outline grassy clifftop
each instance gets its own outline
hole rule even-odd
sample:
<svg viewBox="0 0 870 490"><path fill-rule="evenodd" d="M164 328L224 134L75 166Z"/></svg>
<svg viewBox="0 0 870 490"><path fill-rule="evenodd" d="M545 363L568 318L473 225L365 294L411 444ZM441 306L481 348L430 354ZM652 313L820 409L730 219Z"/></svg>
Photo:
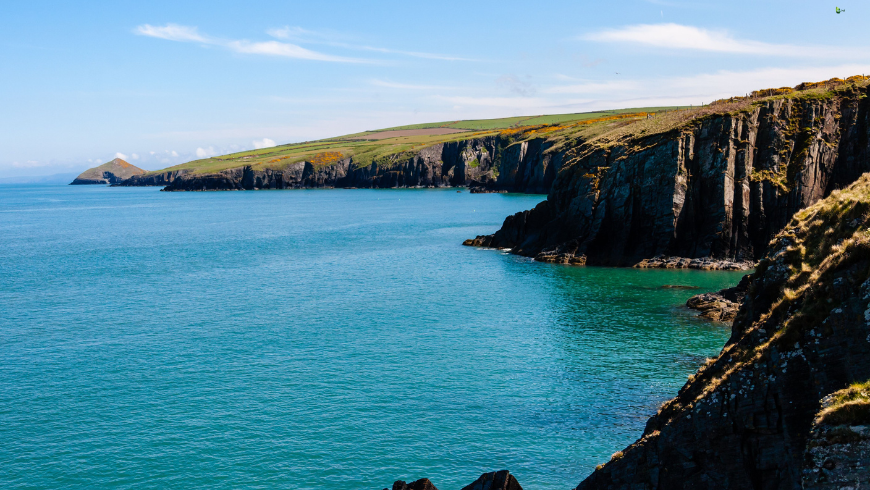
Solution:
<svg viewBox="0 0 870 490"><path fill-rule="evenodd" d="M416 152L423 148L437 144L500 135L519 141L528 138L544 135L549 136L568 135L578 132L601 131L644 119L651 113L659 114L679 109L675 107L648 107L574 114L533 116L483 120L454 121L403 126L370 131L321 140L242 152L188 162L151 173L159 173L177 170L187 170L197 174L207 174L244 166L250 166L257 170L285 168L289 165L304 161L312 163L315 168L329 165L346 158L352 157L357 166L365 166L390 156ZM448 129L458 131L449 134L420 134L430 130Z"/></svg>

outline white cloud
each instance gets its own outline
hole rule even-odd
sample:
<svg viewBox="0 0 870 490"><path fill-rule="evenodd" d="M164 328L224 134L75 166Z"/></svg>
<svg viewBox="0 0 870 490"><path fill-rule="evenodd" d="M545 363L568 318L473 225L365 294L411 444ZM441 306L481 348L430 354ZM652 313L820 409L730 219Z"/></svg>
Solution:
<svg viewBox="0 0 870 490"><path fill-rule="evenodd" d="M196 27L185 26L170 24L161 27L144 24L136 28L134 32L140 35L181 42L196 42L209 45L220 46L235 52L246 54L257 54L309 60L350 63L364 63L370 61L330 55L309 50L294 44L275 41L253 42L246 40L223 40L199 34Z"/></svg>
<svg viewBox="0 0 870 490"><path fill-rule="evenodd" d="M272 140L268 138L264 138L261 140L256 140L252 142L255 149L260 149L272 147L276 146L276 143Z"/></svg>
<svg viewBox="0 0 870 490"><path fill-rule="evenodd" d="M127 155L123 154L124 153L117 152L114 158L119 158L123 160L128 160L128 159Z"/></svg>
<svg viewBox="0 0 870 490"><path fill-rule="evenodd" d="M146 24L137 27L135 31L137 34L169 40L185 42L200 42L210 44L214 43L214 41L206 38L198 33L196 27L184 26L170 23L165 26L153 26Z"/></svg>
<svg viewBox="0 0 870 490"><path fill-rule="evenodd" d="M179 156L177 152L173 150L174 151L170 151L172 152L170 153L172 157L177 157Z"/></svg>
<svg viewBox="0 0 870 490"><path fill-rule="evenodd" d="M214 148L210 146L206 149L201 147L197 148L195 153L197 157L201 159L206 158L213 156L217 154L214 149Z"/></svg>
<svg viewBox="0 0 870 490"><path fill-rule="evenodd" d="M257 42L251 42L244 40L227 42L226 46L232 50L239 53L267 55L301 59L336 62L355 63L362 63L368 61L358 59L348 58L329 55L309 50L301 47L297 45L275 41Z"/></svg>
<svg viewBox="0 0 870 490"><path fill-rule="evenodd" d="M131 159L133 160L137 160L139 159L139 155L135 153L131 154Z"/></svg>
<svg viewBox="0 0 870 490"><path fill-rule="evenodd" d="M638 44L661 48L739 54L793 56L798 57L829 57L833 55L844 55L843 50L814 46L799 46L783 44L773 44L750 40L737 39L726 31L701 29L697 27L670 23L662 24L645 24L626 26L621 28L605 30L585 35L580 39L602 42L616 42Z"/></svg>

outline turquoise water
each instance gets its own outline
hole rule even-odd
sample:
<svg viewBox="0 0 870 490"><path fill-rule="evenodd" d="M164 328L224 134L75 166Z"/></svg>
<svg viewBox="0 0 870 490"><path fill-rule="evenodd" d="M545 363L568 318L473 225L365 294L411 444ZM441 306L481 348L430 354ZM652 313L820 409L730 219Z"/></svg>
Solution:
<svg viewBox="0 0 870 490"><path fill-rule="evenodd" d="M728 337L728 328L696 320L679 306L696 291L660 288L673 283L711 290L735 283L741 274L568 267L538 263L497 251L462 247L461 240L496 230L507 214L533 207L543 196L456 193L451 190L328 190L201 193L161 193L152 188L2 186L0 190L0 488L196 488L381 489L397 479L431 478L441 490L459 489L487 470L510 469L526 489L570 489L611 454L636 439L659 403L674 394L705 357L715 355Z"/></svg>

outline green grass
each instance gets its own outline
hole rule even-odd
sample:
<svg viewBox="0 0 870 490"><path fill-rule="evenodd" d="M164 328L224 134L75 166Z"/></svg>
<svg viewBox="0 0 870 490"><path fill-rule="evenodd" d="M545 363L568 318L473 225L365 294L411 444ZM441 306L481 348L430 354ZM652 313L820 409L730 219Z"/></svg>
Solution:
<svg viewBox="0 0 870 490"><path fill-rule="evenodd" d="M861 383L855 383L845 389L836 392L826 398L827 406L816 416L816 423L833 426L840 425L861 425L870 423L870 381Z"/></svg>

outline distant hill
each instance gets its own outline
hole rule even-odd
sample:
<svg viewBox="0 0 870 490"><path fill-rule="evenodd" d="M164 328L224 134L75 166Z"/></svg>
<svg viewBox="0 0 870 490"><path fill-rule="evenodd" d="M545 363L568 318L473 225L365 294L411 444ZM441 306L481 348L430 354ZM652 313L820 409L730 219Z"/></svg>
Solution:
<svg viewBox="0 0 870 490"><path fill-rule="evenodd" d="M145 171L119 158L116 158L111 161L97 167L89 169L82 173L72 181L70 185L105 184L115 184L136 175L143 175Z"/></svg>

